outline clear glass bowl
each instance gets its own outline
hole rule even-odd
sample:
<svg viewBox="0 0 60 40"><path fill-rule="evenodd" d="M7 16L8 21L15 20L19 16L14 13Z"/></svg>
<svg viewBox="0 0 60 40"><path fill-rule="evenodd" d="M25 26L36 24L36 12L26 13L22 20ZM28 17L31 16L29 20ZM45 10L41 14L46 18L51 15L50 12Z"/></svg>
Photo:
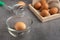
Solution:
<svg viewBox="0 0 60 40"><path fill-rule="evenodd" d="M26 6L22 7L22 6L18 4L14 4L16 5L13 5L12 10L15 15L25 15L25 12Z"/></svg>
<svg viewBox="0 0 60 40"><path fill-rule="evenodd" d="M8 32L14 37L22 36L23 34L23 36L28 33L30 32L32 23L33 23L32 19L28 18L30 17L22 16L24 17L20 16L14 15L16 16L12 16L8 18L6 22L7 26ZM14 24L17 22L24 22L25 23L27 27L26 30L22 31L18 31L14 29Z"/></svg>

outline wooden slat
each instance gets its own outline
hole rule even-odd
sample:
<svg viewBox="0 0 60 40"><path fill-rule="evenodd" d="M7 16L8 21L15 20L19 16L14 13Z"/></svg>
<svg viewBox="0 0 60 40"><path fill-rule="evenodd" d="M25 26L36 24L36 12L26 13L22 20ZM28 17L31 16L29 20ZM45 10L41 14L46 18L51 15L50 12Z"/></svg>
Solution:
<svg viewBox="0 0 60 40"><path fill-rule="evenodd" d="M43 20L44 22L55 19L60 18L60 13L59 13L52 15L44 18Z"/></svg>

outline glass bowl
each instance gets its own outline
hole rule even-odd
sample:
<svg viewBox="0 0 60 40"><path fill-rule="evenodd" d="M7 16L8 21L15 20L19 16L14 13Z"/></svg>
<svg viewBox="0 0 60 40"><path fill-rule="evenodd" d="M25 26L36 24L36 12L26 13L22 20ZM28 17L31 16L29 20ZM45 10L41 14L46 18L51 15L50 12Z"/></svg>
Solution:
<svg viewBox="0 0 60 40"><path fill-rule="evenodd" d="M21 5L17 4L16 4L12 6L12 10L15 15L25 15L25 12L24 12L26 8L27 7L22 7Z"/></svg>
<svg viewBox="0 0 60 40"><path fill-rule="evenodd" d="M13 37L21 36L26 34L30 32L32 23L33 23L32 19L28 18L30 17L23 16L25 17L14 15L16 16L12 16L8 18L6 22L8 31ZM24 22L26 25L26 30L22 31L19 31L15 30L14 25L16 22Z"/></svg>

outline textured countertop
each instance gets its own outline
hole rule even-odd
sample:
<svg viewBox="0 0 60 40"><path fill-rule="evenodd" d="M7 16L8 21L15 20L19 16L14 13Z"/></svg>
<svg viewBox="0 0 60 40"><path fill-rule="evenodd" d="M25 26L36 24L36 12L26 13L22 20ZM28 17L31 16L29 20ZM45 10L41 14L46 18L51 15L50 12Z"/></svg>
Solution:
<svg viewBox="0 0 60 40"><path fill-rule="evenodd" d="M27 8L26 10L27 12L26 11L27 14L26 15L31 17L33 21L32 28L31 27L32 30L29 34L29 35L24 36L26 37L20 38L15 38L11 36L8 32L7 28L6 23L7 18L15 14L11 13L8 12L8 11L3 8L0 7L0 40L60 40L60 18L58 19L53 20L48 22L42 23L38 20L36 16ZM6 4L12 6L13 5L18 1L20 0L2 0L6 2ZM24 0L27 1L27 4L31 3L31 0Z"/></svg>

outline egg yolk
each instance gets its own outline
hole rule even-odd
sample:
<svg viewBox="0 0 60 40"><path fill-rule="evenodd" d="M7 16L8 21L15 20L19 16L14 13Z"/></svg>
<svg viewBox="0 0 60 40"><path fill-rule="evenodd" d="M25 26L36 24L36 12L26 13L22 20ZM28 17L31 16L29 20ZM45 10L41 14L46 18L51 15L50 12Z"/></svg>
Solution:
<svg viewBox="0 0 60 40"><path fill-rule="evenodd" d="M25 6L26 5L23 1L18 1L20 2L16 3L22 6Z"/></svg>
<svg viewBox="0 0 60 40"><path fill-rule="evenodd" d="M23 22L17 22L14 26L16 30L25 30L26 28L26 24Z"/></svg>

